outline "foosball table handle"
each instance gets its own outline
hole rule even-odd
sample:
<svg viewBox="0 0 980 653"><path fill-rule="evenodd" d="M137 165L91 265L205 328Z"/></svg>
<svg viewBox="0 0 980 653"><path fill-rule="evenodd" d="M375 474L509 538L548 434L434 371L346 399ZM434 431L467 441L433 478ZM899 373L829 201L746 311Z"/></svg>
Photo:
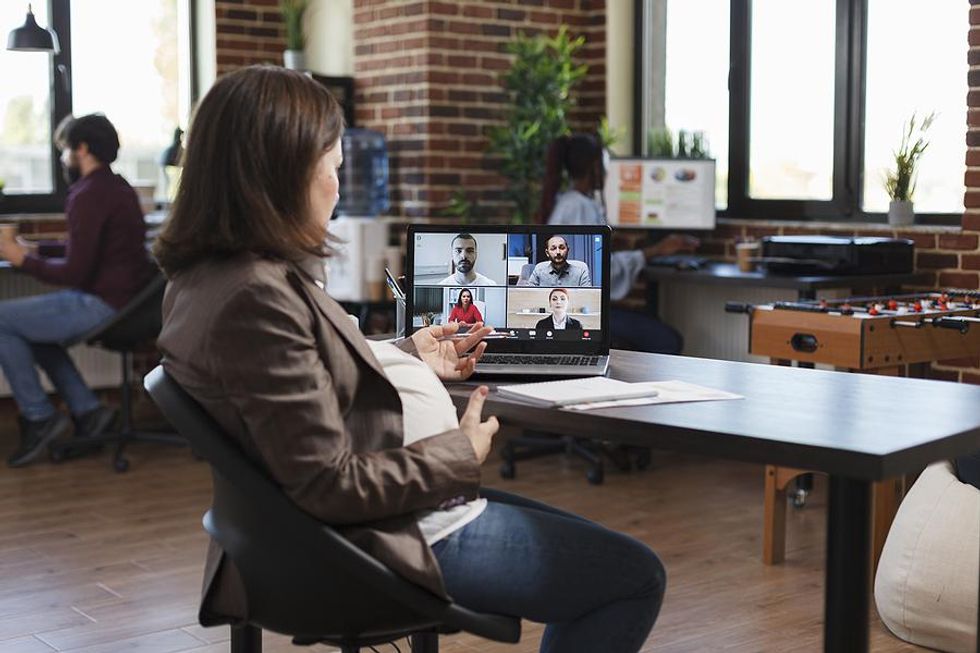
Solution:
<svg viewBox="0 0 980 653"><path fill-rule="evenodd" d="M750 314L754 311L754 305L740 302L726 301L725 306L725 312L729 313Z"/></svg>
<svg viewBox="0 0 980 653"><path fill-rule="evenodd" d="M954 317L940 317L938 318L934 318L930 321L934 327L957 330L963 334L967 333L970 327L970 323L968 321Z"/></svg>

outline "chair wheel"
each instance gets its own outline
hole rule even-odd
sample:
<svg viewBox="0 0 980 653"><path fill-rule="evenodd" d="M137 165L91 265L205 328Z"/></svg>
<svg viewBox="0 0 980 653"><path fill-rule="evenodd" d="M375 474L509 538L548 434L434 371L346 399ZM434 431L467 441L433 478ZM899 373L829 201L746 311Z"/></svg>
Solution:
<svg viewBox="0 0 980 653"><path fill-rule="evenodd" d="M635 450L635 458L634 463L637 470L641 471L650 467L652 460L651 450L647 448L639 448Z"/></svg>
<svg viewBox="0 0 980 653"><path fill-rule="evenodd" d="M804 507L806 503L808 492L806 489L798 488L792 496L792 504L795 508L800 509Z"/></svg>
<svg viewBox="0 0 980 653"><path fill-rule="evenodd" d="M594 485L598 485L603 483L604 479L604 471L602 468L594 467L587 470L587 479L590 484Z"/></svg>
<svg viewBox="0 0 980 653"><path fill-rule="evenodd" d="M516 474L516 469L514 463L506 461L501 464L500 470L500 474L501 478L510 479L515 478Z"/></svg>
<svg viewBox="0 0 980 653"><path fill-rule="evenodd" d="M129 461L125 458L119 457L114 460L114 468L117 472L121 473L126 472L129 468Z"/></svg>

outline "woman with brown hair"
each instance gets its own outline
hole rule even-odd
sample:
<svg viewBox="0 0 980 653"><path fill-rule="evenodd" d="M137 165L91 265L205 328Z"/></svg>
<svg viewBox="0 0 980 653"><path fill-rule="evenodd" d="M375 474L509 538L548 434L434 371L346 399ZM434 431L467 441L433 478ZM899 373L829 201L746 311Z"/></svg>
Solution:
<svg viewBox="0 0 980 653"><path fill-rule="evenodd" d="M327 223L338 198L342 122L339 107L328 91L301 73L272 67L248 67L221 78L201 102L189 131L182 179L172 213L154 249L170 280L164 302L164 326L159 341L166 369L304 511L339 528L345 536L410 581L478 610L514 614L549 623L542 651L637 651L651 628L661 602L665 575L658 559L645 545L585 521L530 502L517 506L478 499L480 470L498 426L496 418L481 419L487 387L475 389L460 420L440 380L462 380L472 373L489 329L477 322L466 337L452 338L459 325L431 326L396 344L374 350L325 290L325 259L330 253ZM243 617L248 607L236 571L212 542L207 564L201 618L205 625ZM576 573L586 559L591 570Z"/></svg>

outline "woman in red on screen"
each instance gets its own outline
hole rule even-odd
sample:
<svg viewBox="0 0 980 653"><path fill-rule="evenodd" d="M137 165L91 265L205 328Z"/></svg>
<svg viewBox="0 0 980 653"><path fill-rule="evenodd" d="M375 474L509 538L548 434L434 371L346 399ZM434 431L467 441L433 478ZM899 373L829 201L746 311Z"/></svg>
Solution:
<svg viewBox="0 0 980 653"><path fill-rule="evenodd" d="M483 322L483 317L474 303L472 294L469 289L464 288L460 291L455 305L449 315L448 322L457 322L468 325L474 324L478 322Z"/></svg>

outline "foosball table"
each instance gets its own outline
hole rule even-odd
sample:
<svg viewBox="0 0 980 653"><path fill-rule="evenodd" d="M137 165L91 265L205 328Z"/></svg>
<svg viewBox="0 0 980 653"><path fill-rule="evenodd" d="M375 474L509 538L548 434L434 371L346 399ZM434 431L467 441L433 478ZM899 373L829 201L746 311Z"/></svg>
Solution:
<svg viewBox="0 0 980 653"><path fill-rule="evenodd" d="M911 365L980 356L980 291L950 289L940 291L831 300L815 300L752 305L728 302L726 312L747 314L750 320L748 353L769 358L772 364L790 365L794 361L803 365L826 364L841 370L905 376ZM785 556L786 497L788 484L808 470L766 466L763 560L767 565L781 562ZM892 520L904 491L904 479L892 479L876 483L874 488L873 559L876 563Z"/></svg>

